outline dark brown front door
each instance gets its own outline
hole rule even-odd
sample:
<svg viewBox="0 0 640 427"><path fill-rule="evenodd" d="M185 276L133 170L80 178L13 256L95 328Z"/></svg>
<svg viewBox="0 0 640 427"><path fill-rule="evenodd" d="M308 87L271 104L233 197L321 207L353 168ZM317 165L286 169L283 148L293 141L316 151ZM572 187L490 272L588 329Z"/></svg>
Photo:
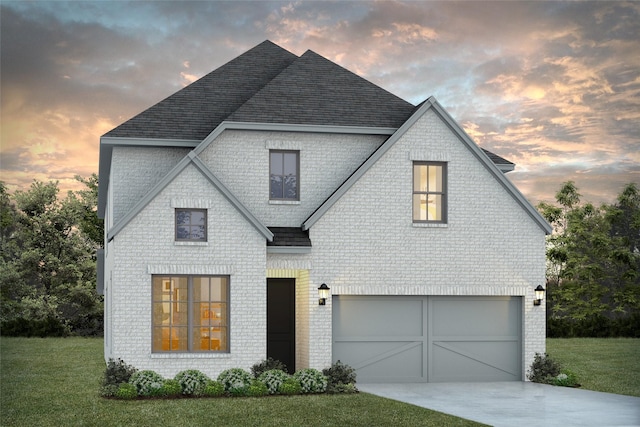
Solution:
<svg viewBox="0 0 640 427"><path fill-rule="evenodd" d="M285 363L290 374L295 372L295 279L272 278L267 280L267 356Z"/></svg>

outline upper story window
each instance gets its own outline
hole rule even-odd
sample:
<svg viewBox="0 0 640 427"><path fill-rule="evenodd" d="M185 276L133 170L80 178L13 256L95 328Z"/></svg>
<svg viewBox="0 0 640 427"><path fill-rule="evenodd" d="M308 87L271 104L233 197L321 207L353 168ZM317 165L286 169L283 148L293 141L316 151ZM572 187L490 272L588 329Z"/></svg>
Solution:
<svg viewBox="0 0 640 427"><path fill-rule="evenodd" d="M270 150L270 200L299 200L299 151Z"/></svg>
<svg viewBox="0 0 640 427"><path fill-rule="evenodd" d="M446 163L440 162L413 162L413 222L422 222L447 223L447 192L446 181L447 167Z"/></svg>
<svg viewBox="0 0 640 427"><path fill-rule="evenodd" d="M207 209L175 209L175 241L186 241L207 242Z"/></svg>

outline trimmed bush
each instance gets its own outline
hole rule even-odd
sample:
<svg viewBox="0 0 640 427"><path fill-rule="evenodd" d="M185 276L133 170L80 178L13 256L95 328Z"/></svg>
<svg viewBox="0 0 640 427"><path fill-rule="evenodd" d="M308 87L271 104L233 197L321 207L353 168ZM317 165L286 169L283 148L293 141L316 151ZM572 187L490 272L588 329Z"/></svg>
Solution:
<svg viewBox="0 0 640 427"><path fill-rule="evenodd" d="M223 395L225 391L224 386L221 382L212 380L207 383L207 384L204 389L203 394L204 396L211 397L219 397Z"/></svg>
<svg viewBox="0 0 640 427"><path fill-rule="evenodd" d="M274 369L264 372L258 379L259 381L265 384L270 394L277 394L281 385L291 376L289 374L278 369Z"/></svg>
<svg viewBox="0 0 640 427"><path fill-rule="evenodd" d="M264 396L269 394L269 391L266 385L258 380L254 380L248 388L247 391L247 396L254 397L259 397Z"/></svg>
<svg viewBox="0 0 640 427"><path fill-rule="evenodd" d="M160 390L158 395L165 397L175 397L180 396L182 392L182 388L179 382L174 379L166 379L163 384Z"/></svg>
<svg viewBox="0 0 640 427"><path fill-rule="evenodd" d="M183 395L198 396L202 396L207 385L211 381L209 377L200 371L192 369L182 371L177 374L174 379L180 384Z"/></svg>
<svg viewBox="0 0 640 427"><path fill-rule="evenodd" d="M254 378L258 379L260 375L267 371L276 369L282 371L287 372L286 365L280 361L269 357L261 362L253 365L251 368L251 372Z"/></svg>
<svg viewBox="0 0 640 427"><path fill-rule="evenodd" d="M101 395L105 397L114 397L121 383L127 383L133 374L137 371L134 367L127 364L121 359L115 360L111 358L107 361L107 366L104 372L101 391Z"/></svg>
<svg viewBox="0 0 640 427"><path fill-rule="evenodd" d="M157 396L161 394L161 390L165 380L161 375L151 370L137 371L130 377L129 384L135 385L138 395L147 397L152 396Z"/></svg>
<svg viewBox="0 0 640 427"><path fill-rule="evenodd" d="M294 373L293 377L298 380L301 386L301 393L321 393L325 392L327 388L328 382L327 378L318 370L311 368L300 370Z"/></svg>
<svg viewBox="0 0 640 427"><path fill-rule="evenodd" d="M355 386L356 380L356 374L354 369L348 365L344 364L339 360L329 368L324 369L322 372L327 378L328 382L327 389L326 388L327 393L339 393L352 392L351 389L358 391ZM350 387L345 387L350 384Z"/></svg>
<svg viewBox="0 0 640 427"><path fill-rule="evenodd" d="M237 393L241 390L246 389L251 385L253 378L250 373L240 368L232 368L224 371L219 374L217 380L223 384L225 391L232 394Z"/></svg>
<svg viewBox="0 0 640 427"><path fill-rule="evenodd" d="M554 382L554 378L558 376L561 372L561 368L560 364L550 357L547 353L542 354L536 353L534 357L534 362L532 363L529 371L527 377L530 381L538 383L553 384Z"/></svg>
<svg viewBox="0 0 640 427"><path fill-rule="evenodd" d="M298 380L290 376L290 377L285 380L278 388L278 393L285 395L293 395L300 394L302 390L300 383Z"/></svg>
<svg viewBox="0 0 640 427"><path fill-rule="evenodd" d="M114 396L119 399L129 400L136 399L138 395L138 393L135 385L128 383L121 383L118 388Z"/></svg>

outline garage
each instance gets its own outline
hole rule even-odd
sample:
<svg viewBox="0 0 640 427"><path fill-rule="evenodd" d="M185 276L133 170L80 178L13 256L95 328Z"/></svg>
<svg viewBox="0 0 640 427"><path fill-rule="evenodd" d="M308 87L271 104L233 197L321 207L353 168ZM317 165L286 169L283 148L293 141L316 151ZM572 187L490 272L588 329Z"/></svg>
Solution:
<svg viewBox="0 0 640 427"><path fill-rule="evenodd" d="M333 362L339 360L355 368L358 383L393 382L443 382L522 381L522 356L521 297L419 296L351 296L339 295L333 297Z"/></svg>

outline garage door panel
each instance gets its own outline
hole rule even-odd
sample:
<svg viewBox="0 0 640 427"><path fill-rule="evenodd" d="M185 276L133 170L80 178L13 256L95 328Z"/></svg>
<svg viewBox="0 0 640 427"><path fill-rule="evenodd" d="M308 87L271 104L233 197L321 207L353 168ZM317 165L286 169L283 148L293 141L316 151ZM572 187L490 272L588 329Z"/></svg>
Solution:
<svg viewBox="0 0 640 427"><path fill-rule="evenodd" d="M423 335L422 328L423 304L421 300L410 299L401 297L394 299L375 297L343 297L338 300L337 305L334 309L334 329L338 324L340 336L360 337L385 336L397 336L399 331L404 335ZM402 324L401 330L397 327Z"/></svg>
<svg viewBox="0 0 640 427"><path fill-rule="evenodd" d="M395 342L393 343L358 343L358 345L338 345L338 352L350 361L349 365L356 369L358 378L367 378L371 380L375 377L377 381L394 380L399 377L408 378L423 377L423 367L424 353L422 343L406 342Z"/></svg>
<svg viewBox="0 0 640 427"><path fill-rule="evenodd" d="M519 307L516 300L508 297L475 297L471 298L463 297L450 298L446 297L434 297L431 301L431 310L432 318L438 320L432 323L432 334L436 336L502 336L520 335L519 324L516 320L519 316Z"/></svg>
<svg viewBox="0 0 640 427"><path fill-rule="evenodd" d="M433 342L429 368L430 372L429 378L431 382L454 381L515 381L520 380L520 365L519 358L514 358L514 354L519 354L518 349L519 344L515 342L500 341L496 342L484 341L474 341L470 342Z"/></svg>
<svg viewBox="0 0 640 427"><path fill-rule="evenodd" d="M489 344L479 347L476 342L473 347L455 343L454 350L436 345L433 346L429 368L429 382L464 381L472 382L477 381L516 381L520 380L519 364L506 357L495 357L493 346ZM512 349L505 349L505 354L513 354Z"/></svg>
<svg viewBox="0 0 640 427"><path fill-rule="evenodd" d="M426 296L333 296L333 361L340 360L356 369L358 382L491 381L521 380L521 297L456 297Z"/></svg>

